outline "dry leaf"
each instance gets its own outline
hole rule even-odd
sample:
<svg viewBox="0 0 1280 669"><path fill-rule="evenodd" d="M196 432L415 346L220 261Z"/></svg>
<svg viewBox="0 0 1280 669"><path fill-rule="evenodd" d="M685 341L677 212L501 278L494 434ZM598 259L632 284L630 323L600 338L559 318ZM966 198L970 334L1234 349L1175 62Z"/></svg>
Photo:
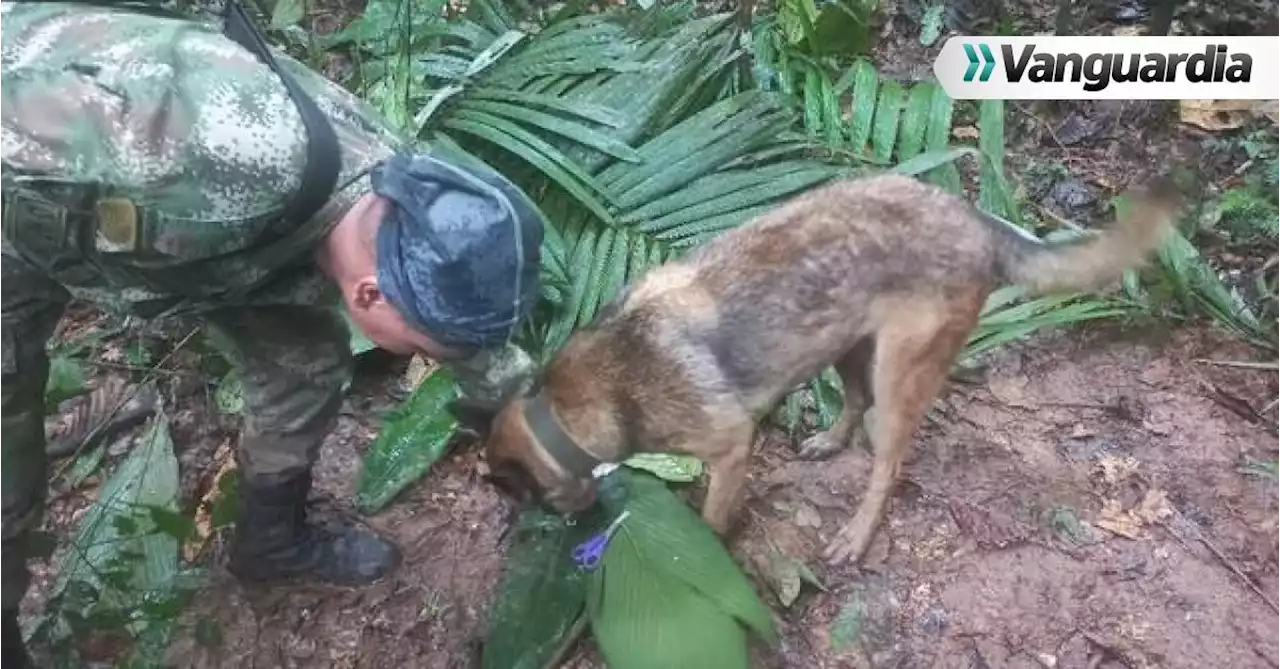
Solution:
<svg viewBox="0 0 1280 669"><path fill-rule="evenodd" d="M1108 454L1101 457L1095 465L1099 469L1103 480L1107 484L1113 486L1125 481L1137 471L1139 463L1136 459L1130 456L1120 457Z"/></svg>
<svg viewBox="0 0 1280 669"><path fill-rule="evenodd" d="M415 354L408 364L404 377L405 388L412 389L416 388L427 375L431 372L435 365L420 355Z"/></svg>
<svg viewBox="0 0 1280 669"><path fill-rule="evenodd" d="M1255 116L1263 112L1263 108L1253 100L1182 100L1179 107L1179 115L1180 121L1211 131L1218 131L1239 128Z"/></svg>
<svg viewBox="0 0 1280 669"><path fill-rule="evenodd" d="M818 528L821 527L822 519L816 510L811 506L807 504L800 504L797 509L794 517L794 521L797 526L802 527Z"/></svg>
<svg viewBox="0 0 1280 669"><path fill-rule="evenodd" d="M1010 377L999 377L988 380L988 389L996 399L1005 405L1026 408L1037 408L1036 402L1028 400L1026 391L1027 383L1026 378Z"/></svg>
<svg viewBox="0 0 1280 669"><path fill-rule="evenodd" d="M977 140L981 134L976 127L969 125L964 126L957 126L952 131L952 135L957 139Z"/></svg>
<svg viewBox="0 0 1280 669"><path fill-rule="evenodd" d="M1136 507L1127 511L1122 510L1120 503L1113 499L1105 500L1102 510L1093 524L1101 528L1130 539L1138 539L1142 537L1142 527L1158 522L1174 513L1164 490L1150 488Z"/></svg>
<svg viewBox="0 0 1280 669"><path fill-rule="evenodd" d="M1112 498L1104 501L1103 508L1093 523L1096 526L1121 536L1131 539L1140 539L1140 526L1130 514L1122 510L1120 503Z"/></svg>
<svg viewBox="0 0 1280 669"><path fill-rule="evenodd" d="M214 503L219 491L218 483L225 474L236 467L230 440L223 440L214 455L214 461L221 463L216 473L209 479L211 483L202 497L197 509L195 519L195 533L188 540L183 547L183 557L185 561L192 562L198 557L212 534L212 511Z"/></svg>

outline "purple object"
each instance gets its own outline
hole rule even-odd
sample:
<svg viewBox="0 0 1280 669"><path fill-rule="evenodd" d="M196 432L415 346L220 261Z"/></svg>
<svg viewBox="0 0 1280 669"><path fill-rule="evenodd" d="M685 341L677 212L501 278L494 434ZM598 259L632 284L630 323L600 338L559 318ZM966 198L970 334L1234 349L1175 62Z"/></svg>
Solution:
<svg viewBox="0 0 1280 669"><path fill-rule="evenodd" d="M595 534L589 539L576 547L572 553L572 557L581 569L590 571L595 568L601 560L609 542L623 520L629 515L629 511L624 511L603 532Z"/></svg>

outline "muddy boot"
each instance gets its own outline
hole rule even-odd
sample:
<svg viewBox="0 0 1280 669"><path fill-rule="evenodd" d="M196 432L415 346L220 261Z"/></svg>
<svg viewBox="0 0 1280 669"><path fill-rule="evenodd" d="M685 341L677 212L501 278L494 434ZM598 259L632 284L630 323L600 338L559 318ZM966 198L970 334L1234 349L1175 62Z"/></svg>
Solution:
<svg viewBox="0 0 1280 669"><path fill-rule="evenodd" d="M0 656L0 663L6 669L28 669L34 666L28 654L23 641L16 610L4 610L3 615L3 647Z"/></svg>
<svg viewBox="0 0 1280 669"><path fill-rule="evenodd" d="M247 479L241 485L241 511L235 527L235 538L231 550L230 569L241 581L263 583L297 579L303 579L339 585L363 585L373 582L395 569L401 560L397 547L373 534L344 523L313 524L306 521L306 499L311 486L310 472L285 479L276 479L272 481Z"/></svg>

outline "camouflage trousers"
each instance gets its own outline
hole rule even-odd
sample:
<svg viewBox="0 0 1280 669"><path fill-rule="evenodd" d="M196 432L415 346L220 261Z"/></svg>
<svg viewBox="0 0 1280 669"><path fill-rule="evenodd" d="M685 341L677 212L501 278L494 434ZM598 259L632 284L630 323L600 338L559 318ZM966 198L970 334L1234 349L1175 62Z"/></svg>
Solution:
<svg viewBox="0 0 1280 669"><path fill-rule="evenodd" d="M237 457L244 476L260 480L282 478L311 468L322 440L336 419L352 369L348 330L340 315L332 308L279 305L215 309L200 313L209 333L240 373L245 403L245 422ZM44 393L50 368L45 348L71 296L65 288L13 250L5 241L2 265L3 406L2 477L3 516L3 608L17 607L29 585L28 559L32 548L31 536L42 520L47 484L44 421L45 412Z"/></svg>

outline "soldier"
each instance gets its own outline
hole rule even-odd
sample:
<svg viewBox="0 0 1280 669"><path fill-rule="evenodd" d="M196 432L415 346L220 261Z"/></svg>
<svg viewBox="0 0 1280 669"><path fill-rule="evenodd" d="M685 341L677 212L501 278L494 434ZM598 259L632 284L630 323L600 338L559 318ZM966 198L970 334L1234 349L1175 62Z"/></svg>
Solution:
<svg viewBox="0 0 1280 669"><path fill-rule="evenodd" d="M528 378L532 361L508 340L537 297L542 218L516 187L483 166L412 150L410 145L356 97L284 55L267 51L236 5L229 5L221 23L196 21L142 7L3 2L3 36L3 433L3 582L4 666L27 666L16 611L29 583L26 540L41 521L46 485L43 393L49 369L44 347L71 297L143 317L182 315L201 317L241 371L247 415L237 458L242 475L242 512L237 521L229 567L241 580L266 583L303 576L338 584L367 584L398 566L399 554L393 544L350 525L309 522L304 506L319 445L335 419L351 369L348 332L336 308L339 297L354 321L375 344L398 354L420 353L452 365L468 402L489 412Z"/></svg>

